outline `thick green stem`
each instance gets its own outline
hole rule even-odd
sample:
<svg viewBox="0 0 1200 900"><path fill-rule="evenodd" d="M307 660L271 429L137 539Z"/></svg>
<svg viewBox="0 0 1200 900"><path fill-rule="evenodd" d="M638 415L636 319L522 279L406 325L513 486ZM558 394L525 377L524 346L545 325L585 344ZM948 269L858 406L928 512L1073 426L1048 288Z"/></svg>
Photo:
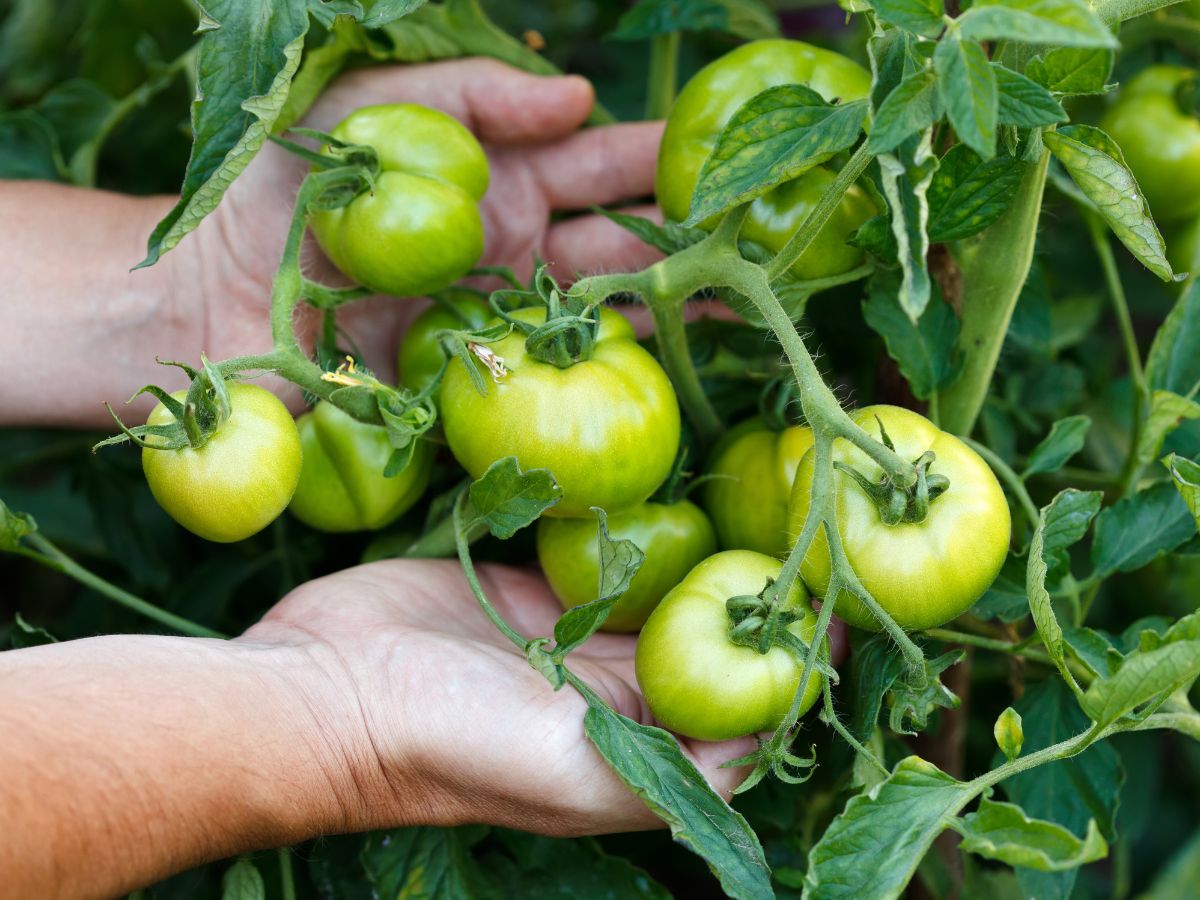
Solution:
<svg viewBox="0 0 1200 900"><path fill-rule="evenodd" d="M645 118L650 120L666 118L676 95L680 38L679 31L653 36L651 43L650 65L648 76Z"/></svg>
<svg viewBox="0 0 1200 900"><path fill-rule="evenodd" d="M808 248L840 203L849 189L863 173L873 157L864 141L822 195L820 199L796 232L766 267L768 281L774 281L790 268Z"/></svg>
<svg viewBox="0 0 1200 900"><path fill-rule="evenodd" d="M954 434L966 435L971 432L987 395L1014 308L1031 266L1049 157L1044 151L1041 159L1027 167L1009 210L977 240L964 247L958 260L962 275L963 293L962 321L959 344L965 352L964 367L957 380L942 392L940 400L941 427Z"/></svg>
<svg viewBox="0 0 1200 900"><path fill-rule="evenodd" d="M125 607L174 631L188 636L223 639L226 635L166 611L114 585L84 568L69 557L42 535L35 533L24 538L31 548L23 548L19 551L23 555L72 578L87 587Z"/></svg>
<svg viewBox="0 0 1200 900"><path fill-rule="evenodd" d="M692 424L702 444L711 445L721 433L723 426L702 385L690 354L683 317L684 300L673 302L651 302L650 306L655 324L655 335L663 365L674 386L681 405Z"/></svg>
<svg viewBox="0 0 1200 900"><path fill-rule="evenodd" d="M492 605L478 579L469 550L469 529L463 522L462 518L468 494L465 490L458 497L453 507L453 524L458 555L465 577L472 592L484 612L497 628L516 646L524 651L529 642L509 625Z"/></svg>
<svg viewBox="0 0 1200 900"><path fill-rule="evenodd" d="M278 861L280 870L281 894L283 900L296 900L296 893L292 863L292 857L291 848L287 847L277 848Z"/></svg>

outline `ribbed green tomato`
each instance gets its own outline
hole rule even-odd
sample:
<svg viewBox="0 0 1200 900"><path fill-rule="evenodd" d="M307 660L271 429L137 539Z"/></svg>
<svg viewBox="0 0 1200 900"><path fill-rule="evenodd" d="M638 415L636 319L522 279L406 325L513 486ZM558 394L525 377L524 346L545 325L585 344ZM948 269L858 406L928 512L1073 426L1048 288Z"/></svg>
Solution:
<svg viewBox="0 0 1200 900"><path fill-rule="evenodd" d="M652 713L665 728L685 736L708 741L723 740L776 728L787 713L799 684L802 667L794 654L776 645L765 654L730 641L726 600L736 596L757 595L770 579L778 578L783 564L771 557L743 549L719 552L700 563L665 597L650 616L639 637L635 657L636 677ZM787 597L788 609L800 616L788 629L806 643L813 637L816 619L803 586L798 581ZM804 695L800 712L807 712L819 695L824 678L814 670Z"/></svg>
<svg viewBox="0 0 1200 900"><path fill-rule="evenodd" d="M390 524L412 507L428 485L434 452L433 445L419 440L409 465L393 478L383 474L392 453L386 429L358 421L332 404L323 401L296 421L303 450L303 464L298 485L290 506L292 513L305 524L322 531L343 532L380 529Z"/></svg>
<svg viewBox="0 0 1200 900"><path fill-rule="evenodd" d="M1200 119L1193 110L1183 106L1183 97L1176 95L1186 83L1199 77L1195 70L1179 66L1154 65L1145 69L1122 87L1116 102L1108 109L1101 121L1101 128L1118 143L1156 219L1163 223L1180 222L1200 214Z"/></svg>
<svg viewBox="0 0 1200 900"><path fill-rule="evenodd" d="M316 212L310 224L321 248L344 274L376 292L398 296L424 295L444 289L464 275L481 258L484 242L483 222L477 205L488 188L489 172L483 149L468 129L445 113L415 104L400 103L363 107L352 113L330 132L341 141L374 147L382 167L373 190L359 196L341 209Z"/></svg>
<svg viewBox="0 0 1200 900"><path fill-rule="evenodd" d="M180 525L207 540L224 543L242 540L262 530L285 509L296 488L301 468L301 445L294 421L280 400L260 386L243 383L228 383L231 414L202 447L173 450L142 449L143 471L155 500ZM168 409L160 404L149 414L147 425L169 425L176 421ZM187 393L183 391L171 395L182 401ZM154 444L158 438L148 436L146 442Z"/></svg>
<svg viewBox="0 0 1200 900"><path fill-rule="evenodd" d="M453 359L444 377L439 402L447 442L456 459L476 479L496 460L515 455L523 469L547 468L564 492L561 501L547 511L547 515L585 518L596 505L611 514L645 501L664 482L674 463L680 439L680 414L674 391L662 367L636 342L633 329L620 314L602 307L592 358L563 369L527 355L524 336L515 332L487 347L505 361L509 374L496 381L480 361L472 360L487 385L487 396L478 394L461 359ZM545 308L525 308L510 313L515 318L535 324L545 322Z"/></svg>
<svg viewBox="0 0 1200 900"><path fill-rule="evenodd" d="M691 502L684 500L671 504L648 502L608 516L607 525L611 538L631 540L645 553L645 560L626 592L613 606L603 628L607 631L634 631L640 628L660 600L698 563L716 551L716 540L712 526L702 510ZM575 519L542 517L538 522L537 537L538 558L552 590L567 609L596 600L599 584L598 526L594 518Z"/></svg>
<svg viewBox="0 0 1200 900"><path fill-rule="evenodd" d="M776 39L747 43L702 68L683 88L670 111L659 152L655 185L657 199L667 220L686 220L700 172L725 126L740 106L766 88L786 84L804 84L828 100L848 101L864 98L870 88L871 75L855 62L839 54L797 41ZM837 176L827 167L818 165L753 202L741 234L775 252L781 249L813 207L827 185ZM843 273L862 263L863 252L845 243L855 230L878 212L867 194L855 185L791 270L799 278L819 278Z"/></svg>
<svg viewBox="0 0 1200 900"><path fill-rule="evenodd" d="M452 289L442 301L434 303L414 320L402 338L397 353L397 375L400 386L419 393L435 378L443 363L444 357L435 335L441 330L479 330L494 317L486 300L475 293Z"/></svg>
<svg viewBox="0 0 1200 900"><path fill-rule="evenodd" d="M915 460L928 450L937 455L927 472L947 476L950 488L931 502L926 519L918 523L884 524L877 507L851 475L835 469L838 529L849 563L869 592L904 630L916 630L940 626L966 611L991 585L1008 554L1011 525L1008 503L994 474L983 459L957 437L942 431L918 413L894 406L873 406L856 411L851 418L875 437L879 436L878 416L901 458ZM819 530L800 570L804 581L815 596L823 597L829 585L831 566L825 531ZM811 450L800 463L794 484L788 524L793 536L799 533L810 506L815 457ZM871 458L844 439L835 440L832 460L851 466L871 481L881 479L883 472ZM842 591L836 599L836 614L854 626L879 631L878 623L861 602Z"/></svg>
<svg viewBox="0 0 1200 900"><path fill-rule="evenodd" d="M703 505L711 518L722 549L747 549L773 556L783 556L789 548L787 514L793 480L801 458L813 444L813 433L808 427L792 426L781 432L771 431L762 419L756 418L742 423L725 434L714 448L707 469L708 473L720 476L705 483L703 487Z"/></svg>

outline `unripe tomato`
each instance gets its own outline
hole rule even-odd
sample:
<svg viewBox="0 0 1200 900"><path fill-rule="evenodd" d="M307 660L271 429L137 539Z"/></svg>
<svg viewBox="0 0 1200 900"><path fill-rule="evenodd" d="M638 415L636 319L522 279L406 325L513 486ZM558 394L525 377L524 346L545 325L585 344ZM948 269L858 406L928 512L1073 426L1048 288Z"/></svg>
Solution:
<svg viewBox="0 0 1200 900"><path fill-rule="evenodd" d="M419 440L409 465L392 478L383 474L393 451L385 428L360 422L330 403L322 401L296 421L304 454L301 474L290 508L295 516L310 527L329 532L343 532L380 529L394 522L418 500L428 485L434 452L432 444Z"/></svg>
<svg viewBox="0 0 1200 900"><path fill-rule="evenodd" d="M707 472L718 476L703 485L703 502L716 530L722 549L747 549L773 556L783 556L789 548L787 514L793 480L801 458L813 444L813 433L808 427L792 426L781 432L771 431L762 419L756 418L742 423L725 434L714 448Z"/></svg>
<svg viewBox="0 0 1200 900"><path fill-rule="evenodd" d="M783 569L781 561L752 551L736 550L717 553L696 566L660 603L646 623L638 639L635 658L636 676L653 716L667 729L685 736L708 741L723 740L776 728L787 714L800 681L802 666L794 653L776 645L765 654L730 641L726 601L734 596L756 595ZM787 628L807 644L815 631L816 619L803 586L798 579L787 599L787 609L800 617ZM814 669L802 700L801 713L812 707L820 692L824 678ZM828 647L823 644L822 652L827 659Z"/></svg>
<svg viewBox="0 0 1200 900"><path fill-rule="evenodd" d="M1011 525L1008 503L994 474L983 459L957 437L942 431L918 413L892 406L873 406L856 411L851 418L876 438L881 420L900 457L913 461L930 449L937 456L927 472L948 477L949 489L931 502L924 522L885 524L875 503L849 474L835 468L837 525L849 563L868 591L904 630L938 627L966 611L991 585L1008 554ZM832 570L825 530L819 529L801 568L802 578L814 595L824 597ZM801 461L794 484L788 522L792 534L798 535L810 507L815 457L811 450ZM834 441L833 460L852 467L872 481L882 478L882 471L872 459L845 439ZM859 600L842 591L836 599L836 614L854 626L879 631L878 622Z"/></svg>
<svg viewBox="0 0 1200 900"><path fill-rule="evenodd" d="M404 334L397 352L397 377L400 385L414 392L420 392L432 381L442 366L444 357L436 336L442 330L479 330L494 317L486 300L475 293L459 290L450 290L443 302L436 302L418 316Z"/></svg>
<svg viewBox="0 0 1200 900"><path fill-rule="evenodd" d="M746 43L701 69L683 88L670 111L659 152L655 186L657 199L666 219L681 221L687 218L700 172L725 126L740 106L766 88L786 84L804 84L828 100L850 101L866 97L872 78L867 71L847 57L797 41L775 39ZM827 185L836 177L828 166L816 166L753 202L741 234L775 252L781 249L813 207ZM878 213L867 194L854 185L791 271L799 278L819 278L843 273L862 263L863 253L845 242L862 223ZM716 222L704 222L707 229Z"/></svg>
<svg viewBox="0 0 1200 900"><path fill-rule="evenodd" d="M632 540L644 553L645 559L626 592L613 606L603 628L607 631L634 631L640 628L660 600L698 563L716 551L716 540L711 524L701 509L686 499L672 504L648 502L608 516L607 525L611 538ZM573 519L544 517L538 522L537 537L538 558L552 590L567 609L597 599L600 572L597 521L586 518Z"/></svg>
<svg viewBox="0 0 1200 900"><path fill-rule="evenodd" d="M487 347L504 361L509 373L496 382L479 360L472 360L487 385L487 396L478 394L461 359L453 359L444 377L439 401L446 439L456 459L476 479L496 460L515 455L523 469L547 468L563 490L562 499L546 515L585 518L597 506L611 514L645 501L667 478L676 457L680 436L680 414L674 391L662 367L636 341L633 329L620 314L603 307L592 357L563 369L527 355L524 336L515 332ZM525 308L510 313L514 318L536 324L545 322L545 308Z"/></svg>
<svg viewBox="0 0 1200 900"><path fill-rule="evenodd" d="M161 507L179 524L203 538L216 542L233 542L252 536L279 516L293 496L301 471L301 445L295 424L283 403L267 390L255 385L235 382L227 384L231 413L202 447L173 450L142 449L142 467L152 493ZM176 421L168 409L160 404L149 414L147 425L169 425ZM182 391L171 395L182 401L187 393ZM147 442L152 444L158 439L149 435Z"/></svg>
<svg viewBox="0 0 1200 900"><path fill-rule="evenodd" d="M482 255L484 241L483 222L477 205L488 187L489 173L483 149L468 129L447 114L420 105L399 103L364 107L350 114L330 133L348 143L373 146L379 156L381 170L373 191L362 194L342 208L314 213L310 225L322 249L339 269L356 282L380 293L402 296L423 295L442 290L466 274Z"/></svg>
<svg viewBox="0 0 1200 900"><path fill-rule="evenodd" d="M1108 109L1101 121L1101 128L1118 143L1156 219L1164 223L1180 222L1200 214L1200 122L1193 109L1185 108L1178 93L1184 84L1198 77L1196 70L1170 65L1154 65L1145 69L1122 87L1116 102Z"/></svg>

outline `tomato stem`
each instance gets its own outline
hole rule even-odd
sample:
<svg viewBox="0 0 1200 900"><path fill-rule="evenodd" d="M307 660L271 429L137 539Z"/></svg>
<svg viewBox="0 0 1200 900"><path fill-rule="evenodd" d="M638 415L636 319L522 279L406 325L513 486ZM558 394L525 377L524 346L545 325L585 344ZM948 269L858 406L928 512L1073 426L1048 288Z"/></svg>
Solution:
<svg viewBox="0 0 1200 900"><path fill-rule="evenodd" d="M666 118L676 95L678 68L678 60L681 36L679 32L671 32L664 34L655 35L651 41L645 118L650 120Z"/></svg>

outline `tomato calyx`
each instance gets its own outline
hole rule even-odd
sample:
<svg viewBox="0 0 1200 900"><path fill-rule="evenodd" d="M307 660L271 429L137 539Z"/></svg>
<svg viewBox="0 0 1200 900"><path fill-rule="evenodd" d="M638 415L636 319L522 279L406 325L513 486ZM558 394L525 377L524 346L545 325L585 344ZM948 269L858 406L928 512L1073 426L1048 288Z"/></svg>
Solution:
<svg viewBox="0 0 1200 900"><path fill-rule="evenodd" d="M882 521L887 525L910 524L920 524L928 517L930 505L950 488L950 481L945 475L930 472L929 468L936 459L936 455L931 451L926 451L912 463L916 478L912 485L905 487L897 485L885 474L873 481L853 467L840 462L833 463L835 468L851 476L877 507ZM881 421L877 418L882 443L891 450L896 449Z"/></svg>
<svg viewBox="0 0 1200 900"><path fill-rule="evenodd" d="M764 655L776 646L780 646L795 656L802 667L809 656L809 646L789 630L789 626L803 618L799 612L782 608L772 600L774 593L774 579L769 579L759 595L737 595L726 600L726 611L729 618L728 638L732 643L750 648ZM837 671L818 655L813 667L835 684L839 679Z"/></svg>
<svg viewBox="0 0 1200 900"><path fill-rule="evenodd" d="M492 306L498 316L526 336L526 353L537 361L565 369L591 358L599 330L599 314L597 305L561 290L544 265L540 265L535 273L530 291L499 291L493 294ZM542 304L547 309L544 323L536 325L509 315L501 302L518 294L524 301L523 306Z"/></svg>
<svg viewBox="0 0 1200 900"><path fill-rule="evenodd" d="M382 169L378 153L372 146L348 143L319 130L306 128L293 128L288 132L315 140L323 147L322 152L316 152L279 136L271 135L270 139L286 150L310 163L319 171L346 168L347 179L331 179L309 205L310 211L329 210L345 207L356 197L367 191L374 192L376 181Z"/></svg>

